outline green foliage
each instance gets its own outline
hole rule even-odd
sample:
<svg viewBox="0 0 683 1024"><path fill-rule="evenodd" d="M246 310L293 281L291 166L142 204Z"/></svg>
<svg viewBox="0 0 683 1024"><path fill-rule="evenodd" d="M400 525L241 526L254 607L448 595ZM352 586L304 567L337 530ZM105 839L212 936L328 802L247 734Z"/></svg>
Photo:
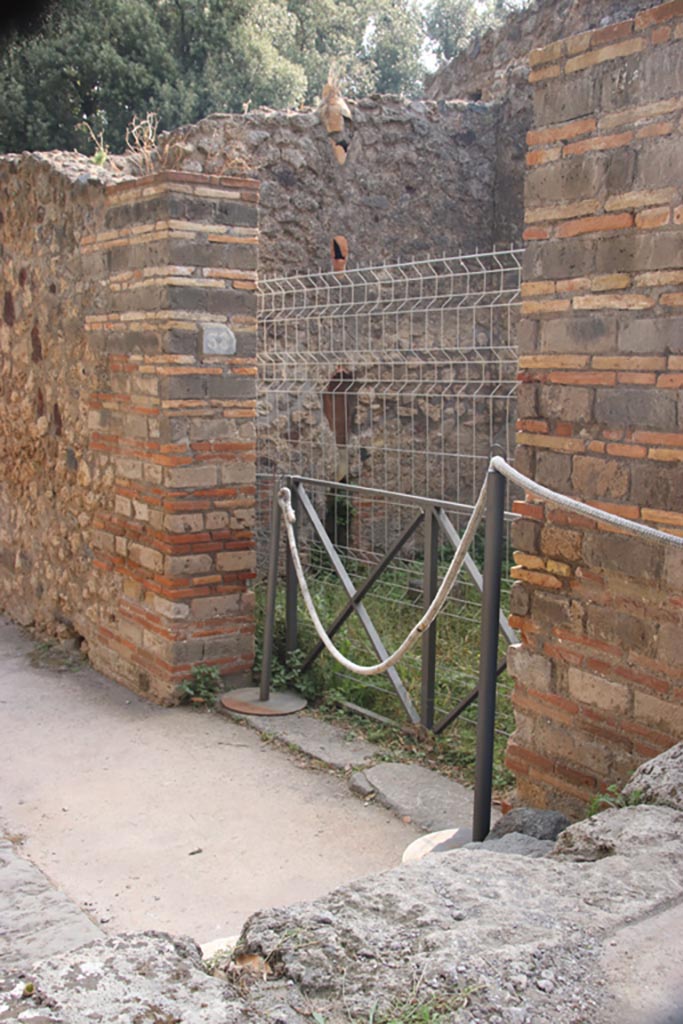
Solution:
<svg viewBox="0 0 683 1024"><path fill-rule="evenodd" d="M441 61L448 61L469 44L475 36L500 23L511 12L526 5L529 0L459 0L428 0L425 9L425 27L434 55Z"/></svg>
<svg viewBox="0 0 683 1024"><path fill-rule="evenodd" d="M405 715L386 676L363 677L347 673L324 651L304 674L296 670L288 676L288 684L330 716L350 717L339 702L353 703L397 722L395 727L353 716L354 728L391 751L394 758L426 761L441 769L456 769L466 780L474 777L476 737L475 729L476 703L440 736L424 735L413 727L404 728ZM436 704L442 708L452 708L476 686L479 654L480 594L464 574L457 585L455 608L440 617L437 638ZM421 587L422 557L418 552L408 561L388 568L363 601L384 643L391 651L402 641L420 616L421 590L413 594L414 581ZM318 613L323 623L332 623L347 599L323 552L310 545L307 580ZM498 683L494 769L494 787L502 792L513 784L513 776L503 764L508 735L515 729L510 693L512 680L503 672ZM358 663L370 664L378 660L356 615L352 615L333 638L340 652ZM418 644L416 653L408 653L397 669L416 706L420 704L421 672ZM285 666L285 587L277 588L274 640L275 657ZM299 646L308 653L317 642L317 635L303 607L299 608ZM350 576L358 583L367 575L367 568L347 558L345 564ZM256 636L262 636L265 587L258 587L255 594L261 617ZM440 553L440 579L453 553L446 545ZM507 645L501 637L500 648L502 659ZM260 655L257 651L257 662L260 674Z"/></svg>
<svg viewBox="0 0 683 1024"><path fill-rule="evenodd" d="M621 808L640 805L644 799L643 794L641 790L635 790L631 793L626 795L621 792L617 784L612 784L606 788L605 792L597 794L590 800L587 806L587 817L592 817L596 814L609 808Z"/></svg>
<svg viewBox="0 0 683 1024"><path fill-rule="evenodd" d="M419 91L425 42L424 21L418 0L236 0L54 0L43 18L28 31L9 30L0 53L0 136L3 150L74 148L105 150L92 141L106 132L108 145L117 152L123 149L127 124L153 110L158 113L160 131L193 121L215 111L241 111L246 104L287 107L316 101L333 64L346 94L353 96L378 91Z"/></svg>
<svg viewBox="0 0 683 1024"><path fill-rule="evenodd" d="M179 685L177 693L182 703L191 703L198 707L213 705L221 686L221 678L218 668L212 665L198 664L193 667L191 677Z"/></svg>

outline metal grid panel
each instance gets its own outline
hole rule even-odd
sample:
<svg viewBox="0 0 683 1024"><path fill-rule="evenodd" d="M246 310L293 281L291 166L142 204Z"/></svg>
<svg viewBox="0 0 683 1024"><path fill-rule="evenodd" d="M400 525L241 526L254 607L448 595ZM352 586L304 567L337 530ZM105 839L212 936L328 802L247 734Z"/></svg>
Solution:
<svg viewBox="0 0 683 1024"><path fill-rule="evenodd" d="M460 531L481 485L491 454L513 455L516 364L515 333L519 308L522 250L514 249L327 273L265 279L260 282L258 444L260 565L265 566L271 507L271 482L288 473L458 502L465 506L455 525ZM397 497L349 496L342 488L313 489L312 498L352 576L357 579L387 551L411 521L411 512ZM421 581L422 538L417 530L393 567L390 581L371 599L383 613L394 604L396 628L415 613L415 580ZM460 625L449 632L454 641L465 630L478 631L479 596L465 583L450 601L440 633L448 629L448 616L459 617ZM450 662L440 666L440 678L471 677L472 665L454 666L452 643L440 644ZM312 549L308 559L324 578L324 560ZM348 643L358 642L349 626Z"/></svg>

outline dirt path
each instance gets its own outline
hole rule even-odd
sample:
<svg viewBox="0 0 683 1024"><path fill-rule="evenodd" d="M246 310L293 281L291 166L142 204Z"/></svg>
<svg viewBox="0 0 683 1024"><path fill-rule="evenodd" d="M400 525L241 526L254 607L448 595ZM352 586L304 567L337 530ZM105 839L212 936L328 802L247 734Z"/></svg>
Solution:
<svg viewBox="0 0 683 1024"><path fill-rule="evenodd" d="M238 932L245 918L257 909L313 898L342 883L398 864L403 850L419 832L377 806L366 806L349 792L343 778L302 767L248 729L217 715L153 707L89 669L62 671L30 663L34 645L25 633L0 619L0 819L7 833L26 836L21 850L108 931L158 929L190 934L201 943Z"/></svg>

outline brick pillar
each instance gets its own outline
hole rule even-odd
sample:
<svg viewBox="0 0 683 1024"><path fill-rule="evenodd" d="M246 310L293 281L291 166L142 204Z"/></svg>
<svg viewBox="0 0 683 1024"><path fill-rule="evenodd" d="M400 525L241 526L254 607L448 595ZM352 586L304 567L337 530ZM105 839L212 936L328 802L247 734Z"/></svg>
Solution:
<svg viewBox="0 0 683 1024"><path fill-rule="evenodd" d="M683 2L677 0L640 13L635 19L562 40L531 54L537 126L528 135L526 198L527 248L520 346L518 465L541 483L623 516L683 535L683 199L681 117L683 106ZM515 506L523 517L515 528L516 560L512 623L522 631L523 643L511 653L517 728L508 750L508 764L516 773L520 800L581 814L590 795L608 783L623 781L635 766L683 737L683 562L680 552L638 540L530 499Z"/></svg>
<svg viewBox="0 0 683 1024"><path fill-rule="evenodd" d="M95 569L104 588L116 584L116 597L100 615L89 644L91 661L102 671L157 701L172 703L177 684L201 661L218 667L224 677L240 682L253 661L253 598L247 583L255 574L254 518L257 187L255 180L163 172L107 188L106 230L84 240L83 253L106 253L105 309L86 318L91 345L100 351L107 387L90 398L90 448L112 454L115 467L114 506L99 516L93 541Z"/></svg>

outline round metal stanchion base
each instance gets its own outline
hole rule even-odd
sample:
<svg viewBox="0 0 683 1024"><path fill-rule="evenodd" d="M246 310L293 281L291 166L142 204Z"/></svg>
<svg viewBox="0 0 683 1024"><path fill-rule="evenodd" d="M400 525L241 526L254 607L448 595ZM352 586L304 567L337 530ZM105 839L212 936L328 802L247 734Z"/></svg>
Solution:
<svg viewBox="0 0 683 1024"><path fill-rule="evenodd" d="M221 705L228 710L241 714L267 716L282 716L296 713L304 709L307 705L307 701L298 694L292 691L271 691L267 701L260 701L260 691L258 687L250 687L238 689L225 693L220 699Z"/></svg>
<svg viewBox="0 0 683 1024"><path fill-rule="evenodd" d="M412 842L403 853L402 860L403 864L413 863L419 861L429 854L443 853L464 846L472 841L472 830L468 827L462 826L457 828L442 830L422 836Z"/></svg>

